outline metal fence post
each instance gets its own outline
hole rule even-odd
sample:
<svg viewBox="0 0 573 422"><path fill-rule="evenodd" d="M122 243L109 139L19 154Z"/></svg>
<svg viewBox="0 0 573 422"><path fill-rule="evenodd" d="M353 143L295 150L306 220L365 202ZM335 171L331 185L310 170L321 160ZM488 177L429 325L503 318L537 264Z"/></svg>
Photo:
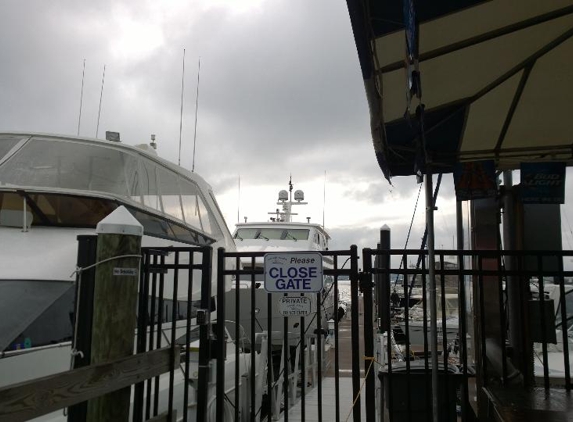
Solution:
<svg viewBox="0 0 573 422"><path fill-rule="evenodd" d="M75 369L89 365L91 360L92 316L93 318L93 298L95 275L95 268L91 268L77 275L76 282L76 289L74 323L75 331L74 329L73 348L74 352L82 353L75 356L74 361L73 369ZM97 235L81 235L77 237L78 245L77 268L84 268L96 263L97 241ZM68 422L82 422L86 420L87 412L87 401L70 407L68 410Z"/></svg>
<svg viewBox="0 0 573 422"><path fill-rule="evenodd" d="M352 367L353 398L356 400L353 409L353 420L357 422L361 421L361 415L360 380L360 361L359 332L359 304L358 285L359 284L357 246L353 244L350 249L351 272L350 276L351 290L351 317Z"/></svg>
<svg viewBox="0 0 573 422"><path fill-rule="evenodd" d="M217 343L218 347L217 360L217 370L216 401L216 422L222 422L224 418L225 382L225 357L226 359L225 319L225 248L218 248L218 254L217 277Z"/></svg>
<svg viewBox="0 0 573 422"><path fill-rule="evenodd" d="M197 401L197 421L202 421L207 420L208 384L209 374L210 342L211 285L211 275L212 249L208 247L203 249L202 261L201 300L201 309L197 315L197 322L200 327L200 338L199 353L198 376Z"/></svg>
<svg viewBox="0 0 573 422"><path fill-rule="evenodd" d="M373 297L372 290L373 286L372 279L372 273L371 250L369 249L363 253L364 260L360 286L363 293L363 307L364 313L363 318L364 346L366 383L365 399L366 413L366 420L371 421L375 421L375 373L376 369L374 365L374 343L373 338L374 334L373 319Z"/></svg>
<svg viewBox="0 0 573 422"><path fill-rule="evenodd" d="M381 273L378 278L379 284L377 287L377 297L378 325L381 332L389 332L390 328L390 321L385 317L387 317L390 304L390 272L386 271ZM391 229L385 224L380 230L380 237L379 250L387 251L391 249ZM390 254L386 253L379 256L378 261L378 268L388 270L390 267Z"/></svg>

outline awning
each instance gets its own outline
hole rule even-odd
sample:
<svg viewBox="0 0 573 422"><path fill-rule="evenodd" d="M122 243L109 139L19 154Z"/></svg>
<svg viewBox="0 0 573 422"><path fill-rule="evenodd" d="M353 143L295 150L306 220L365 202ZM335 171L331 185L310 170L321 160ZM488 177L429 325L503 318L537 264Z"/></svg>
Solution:
<svg viewBox="0 0 573 422"><path fill-rule="evenodd" d="M494 159L497 170L516 169L524 161L563 161L569 164L573 162L573 120L571 108L573 97L573 5L571 0L489 0L460 0L440 3L414 0L413 4L418 23L419 55L422 94L421 101L425 106L424 120L426 139L425 147L434 172L451 172L455 162ZM406 34L403 15L403 0L347 0L351 20L370 109L372 134L376 155L386 177L414 174L420 151L413 107L407 112Z"/></svg>

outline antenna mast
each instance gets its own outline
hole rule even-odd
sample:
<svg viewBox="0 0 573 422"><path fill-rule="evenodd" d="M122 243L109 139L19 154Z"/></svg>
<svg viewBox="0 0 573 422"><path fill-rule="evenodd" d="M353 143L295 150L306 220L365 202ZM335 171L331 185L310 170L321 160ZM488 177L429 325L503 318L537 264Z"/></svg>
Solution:
<svg viewBox="0 0 573 422"><path fill-rule="evenodd" d="M85 68L86 60L84 57L83 64L82 80L81 87L80 101L79 110L78 126L77 131L77 136L79 136L80 132L81 114L82 114L83 94L84 86Z"/></svg>
<svg viewBox="0 0 573 422"><path fill-rule="evenodd" d="M237 216L237 223L241 222L240 221L239 219L240 211L240 199L241 187L241 183L240 174L238 177L238 199Z"/></svg>
<svg viewBox="0 0 573 422"><path fill-rule="evenodd" d="M183 51L182 67L181 90L181 99L180 116L180 120L179 143L178 164L180 167L181 153L182 130L183 104L184 106L184 86L185 64L185 48Z"/></svg>
<svg viewBox="0 0 573 422"><path fill-rule="evenodd" d="M200 58L199 56L198 67L197 85L196 96L196 100L195 119L194 138L193 153L192 168L192 172L194 172L195 164L196 139L197 131L198 108L199 93L200 73Z"/></svg>
<svg viewBox="0 0 573 422"><path fill-rule="evenodd" d="M325 207L326 189L326 169L324 172L324 176L323 193L323 222L322 224L324 230L325 228Z"/></svg>
<svg viewBox="0 0 573 422"><path fill-rule="evenodd" d="M101 113L102 102L104 86L105 76L106 65L104 64L103 70L102 81L99 106L97 122L96 129L96 133L95 137L97 138L99 129L99 125Z"/></svg>

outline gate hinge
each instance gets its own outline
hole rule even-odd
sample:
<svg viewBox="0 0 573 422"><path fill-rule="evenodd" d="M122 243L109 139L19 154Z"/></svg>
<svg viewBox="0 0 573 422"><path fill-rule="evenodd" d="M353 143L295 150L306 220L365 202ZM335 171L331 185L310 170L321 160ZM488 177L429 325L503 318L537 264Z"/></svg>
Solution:
<svg viewBox="0 0 573 422"><path fill-rule="evenodd" d="M372 280L372 273L370 272L359 272L359 287L362 292L367 288L373 288L374 284Z"/></svg>

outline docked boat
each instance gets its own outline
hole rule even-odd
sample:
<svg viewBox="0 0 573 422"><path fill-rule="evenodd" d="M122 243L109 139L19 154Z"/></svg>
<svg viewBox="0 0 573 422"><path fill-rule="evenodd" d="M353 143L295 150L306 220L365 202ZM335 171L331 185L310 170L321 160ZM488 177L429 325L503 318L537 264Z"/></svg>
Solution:
<svg viewBox="0 0 573 422"><path fill-rule="evenodd" d="M445 335L448 343L456 340L459 332L459 319L458 294L446 293L444 298L438 295L437 304L438 313L437 321L438 339L442 342ZM410 344L419 346L429 342L429 328L431 324L429 317L429 312L427 309L424 317L424 302L420 300L408 310L408 340ZM400 334L405 336L406 332L406 323L403 312L394 317L398 324L400 330ZM442 310L442 303L446 305ZM444 323L445 325L445 334L444 331Z"/></svg>
<svg viewBox="0 0 573 422"><path fill-rule="evenodd" d="M55 135L20 133L1 133L0 138L0 372L0 387L64 371L70 369L71 344L75 305L75 279L70 276L76 268L78 235L95 234L96 225L119 206L125 207L143 226L142 246L162 247L171 246L210 246L235 251L235 245L210 186L199 176L158 157L152 144L135 147L112 141ZM179 301L188 310L186 276L179 283ZM212 275L212 291L216 293L217 273L214 265ZM46 416L45 419L64 419L61 411ZM172 297L172 289L166 280L164 297ZM164 321L177 326L185 323L183 314L180 321ZM197 297L201 286L193 285L193 297ZM228 364L234 365L232 352ZM166 303L168 307L180 304ZM168 308L164 315L171 315ZM179 376L182 385L185 379Z"/></svg>
<svg viewBox="0 0 573 422"><path fill-rule="evenodd" d="M270 221L237 223L233 237L236 243L237 251L250 253L305 252L318 252L328 250L329 235L321 224L309 222L294 222L292 218L295 214L292 207L306 205L303 191L295 190L293 199L292 184L289 182L289 191L281 190L279 193L276 211L269 212ZM282 295L273 294L271 300L271 317L269 321L268 299L267 293L264 289L264 256L241 258L241 266L251 275L241 277L235 281L226 301L226 319L236 321L236 292L238 291L240 307L239 312L240 325L244 334L244 340L247 344L251 336L251 322L254 317L256 333L269 330L269 322L273 344L277 345L283 340L284 316L279 312ZM307 318L306 332L311 333L319 326L326 332L328 327L327 321L335 316L332 277L325 275L323 292L319 294L303 294L310 297L313 317ZM300 317L288 317L289 332L296 336L300 333ZM332 268L332 258L323 255L323 268ZM254 290L255 302L255 313L251 313L252 281L256 284ZM320 321L315 317L320 306Z"/></svg>

